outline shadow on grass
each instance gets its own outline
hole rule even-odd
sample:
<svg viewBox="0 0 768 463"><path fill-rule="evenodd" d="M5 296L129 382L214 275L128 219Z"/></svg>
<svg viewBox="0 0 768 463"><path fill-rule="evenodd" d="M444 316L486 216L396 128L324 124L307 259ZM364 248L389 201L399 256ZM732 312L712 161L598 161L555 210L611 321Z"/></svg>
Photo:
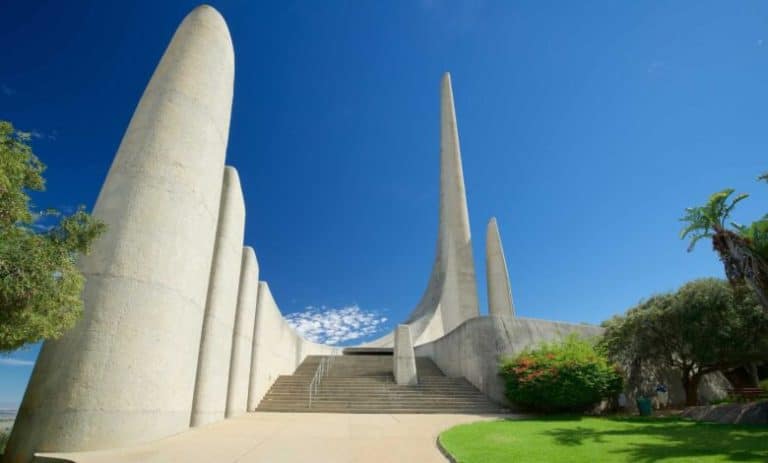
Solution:
<svg viewBox="0 0 768 463"><path fill-rule="evenodd" d="M556 428L543 432L555 439L558 444L565 446L574 446L586 444L603 444L610 440L627 442L620 450L607 450L613 453L626 455L631 461L646 462L653 462L669 458L712 456L720 456L727 461L768 461L768 426L745 426L692 422L679 419L605 418L606 422L614 422L621 427L601 429L582 425L571 428ZM579 421L573 417L564 417L560 419L545 419L545 421Z"/></svg>

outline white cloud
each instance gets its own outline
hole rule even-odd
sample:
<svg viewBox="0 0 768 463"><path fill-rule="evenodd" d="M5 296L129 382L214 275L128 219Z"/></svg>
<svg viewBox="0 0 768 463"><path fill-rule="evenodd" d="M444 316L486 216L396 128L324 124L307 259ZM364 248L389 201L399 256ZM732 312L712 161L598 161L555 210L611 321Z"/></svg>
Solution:
<svg viewBox="0 0 768 463"><path fill-rule="evenodd" d="M648 74L655 75L660 73L664 71L666 66L664 61L654 61L652 62L651 62L647 69Z"/></svg>
<svg viewBox="0 0 768 463"><path fill-rule="evenodd" d="M304 311L285 315L287 322L307 339L314 342L334 345L371 336L380 332L384 329L387 318L375 311L362 310L357 304L338 308L331 308L324 306L317 307L313 306L306 307Z"/></svg>
<svg viewBox="0 0 768 463"><path fill-rule="evenodd" d="M0 357L0 366L30 366L34 365L34 361L25 360L5 357Z"/></svg>
<svg viewBox="0 0 768 463"><path fill-rule="evenodd" d="M55 130L49 133L46 133L36 129L34 129L28 133L32 138L37 139L47 139L55 141L58 137L58 132Z"/></svg>

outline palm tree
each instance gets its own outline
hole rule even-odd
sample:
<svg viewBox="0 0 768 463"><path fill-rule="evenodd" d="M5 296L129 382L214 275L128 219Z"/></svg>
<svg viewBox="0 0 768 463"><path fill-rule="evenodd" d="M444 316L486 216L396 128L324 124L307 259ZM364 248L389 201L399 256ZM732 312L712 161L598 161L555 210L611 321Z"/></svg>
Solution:
<svg viewBox="0 0 768 463"><path fill-rule="evenodd" d="M731 199L734 189L726 189L712 195L705 205L686 209L686 215L680 220L688 224L680 233L682 239L690 237L689 252L693 250L696 243L703 238L712 238L713 247L724 265L726 275L731 284L737 285L746 283L755 293L762 306L768 311L768 247L768 215L748 226L731 223L729 228L727 221L736 204L749 196L743 193ZM768 182L768 173L762 175L758 179Z"/></svg>

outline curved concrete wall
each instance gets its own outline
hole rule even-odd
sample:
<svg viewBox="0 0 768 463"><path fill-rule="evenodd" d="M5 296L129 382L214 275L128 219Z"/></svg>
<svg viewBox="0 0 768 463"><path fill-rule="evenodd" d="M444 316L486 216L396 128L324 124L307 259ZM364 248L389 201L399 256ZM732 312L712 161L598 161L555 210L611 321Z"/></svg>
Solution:
<svg viewBox="0 0 768 463"><path fill-rule="evenodd" d="M560 339L571 333L577 333L586 338L602 334L602 328L591 325L583 325L534 319L489 316L475 318L467 321L441 339L416 347L416 355L431 358L446 375L454 377L464 377L493 400L506 404L504 380L497 374L501 358L512 356L539 342Z"/></svg>
<svg viewBox="0 0 768 463"><path fill-rule="evenodd" d="M213 8L203 6L192 11L180 25L152 77L136 109L92 213L109 225L106 235L96 242L92 253L79 262L87 281L84 291L85 311L77 326L58 340L45 343L34 370L6 450L5 462L29 462L34 451L86 450L122 446L175 434L188 428L205 303L213 250L232 101L234 62L232 45L225 21Z"/></svg>
<svg viewBox="0 0 768 463"><path fill-rule="evenodd" d="M205 315L202 327L202 332L190 426L198 426L224 419L226 409L233 334L235 323L235 315L238 302L238 291L243 250L242 245L244 236L245 216L245 209L243 196L238 175L234 168L227 166L224 173L217 232L211 269Z"/></svg>
<svg viewBox="0 0 768 463"><path fill-rule="evenodd" d="M310 342L300 336L288 323L283 317L276 303L266 282L262 281L259 284L255 320L251 370L248 398L248 410L252 411L256 408L266 392L280 375L292 374L307 355L328 355L341 353L341 349Z"/></svg>
<svg viewBox="0 0 768 463"><path fill-rule="evenodd" d="M232 352L229 373L229 385L227 397L226 417L232 417L244 413L247 407L248 390L250 373L254 326L258 287L258 276L259 270L254 250L250 247L244 247L242 254L242 265L240 273L239 293L237 307L237 311L231 348Z"/></svg>

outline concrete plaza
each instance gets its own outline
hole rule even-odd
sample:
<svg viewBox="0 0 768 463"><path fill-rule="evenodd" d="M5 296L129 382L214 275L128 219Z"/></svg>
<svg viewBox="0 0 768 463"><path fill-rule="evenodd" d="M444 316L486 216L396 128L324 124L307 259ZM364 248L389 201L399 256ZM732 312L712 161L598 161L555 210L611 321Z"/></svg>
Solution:
<svg viewBox="0 0 768 463"><path fill-rule="evenodd" d="M274 463L315 462L342 463L415 462L426 463L447 461L435 444L439 433L457 424L511 417L516 415L394 414L263 413L253 413L198 428L148 444L128 448L76 453L42 454L48 457L57 457L79 463L175 462L236 463L267 462Z"/></svg>

